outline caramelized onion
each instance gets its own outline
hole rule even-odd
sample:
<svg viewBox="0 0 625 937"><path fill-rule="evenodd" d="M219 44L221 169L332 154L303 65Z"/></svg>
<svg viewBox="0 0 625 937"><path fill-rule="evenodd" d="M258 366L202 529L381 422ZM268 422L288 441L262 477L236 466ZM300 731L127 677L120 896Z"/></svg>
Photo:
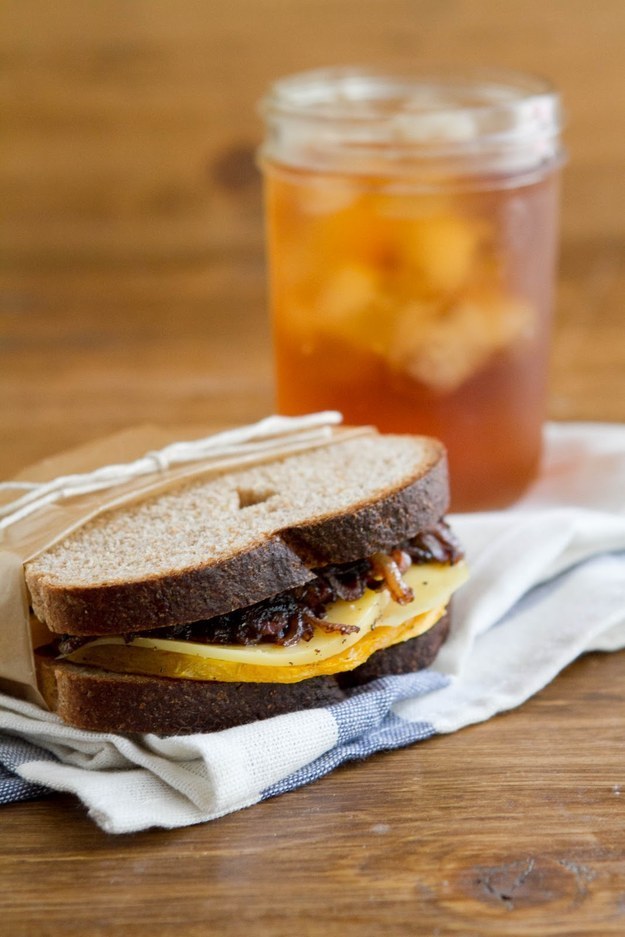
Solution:
<svg viewBox="0 0 625 937"><path fill-rule="evenodd" d="M414 591L403 581L400 569L397 562L389 555L379 552L370 557L374 573L376 575L383 580L385 585L388 589L394 601L401 605L409 604L414 598Z"/></svg>
<svg viewBox="0 0 625 937"><path fill-rule="evenodd" d="M360 627L356 625L349 625L316 618L313 623L318 627L322 629L327 633L340 633L344 635L356 633L360 631Z"/></svg>
<svg viewBox="0 0 625 937"><path fill-rule="evenodd" d="M403 606L414 598L412 591L401 577L411 564L442 563L453 565L463 557L462 548L443 519L438 523L402 542L385 554L380 552L371 557L340 564L332 564L313 570L315 578L306 584L242 609L215 618L140 632L141 636L197 642L205 644L230 644L253 645L261 643L289 646L312 639L315 628L323 628L326 632L352 633L357 626L328 622L325 618L327 606L338 600L353 602L361 598L366 589L377 590L387 587L394 601ZM63 635L56 646L61 656L69 654L91 640L90 636ZM135 634L126 634L124 640L131 641Z"/></svg>

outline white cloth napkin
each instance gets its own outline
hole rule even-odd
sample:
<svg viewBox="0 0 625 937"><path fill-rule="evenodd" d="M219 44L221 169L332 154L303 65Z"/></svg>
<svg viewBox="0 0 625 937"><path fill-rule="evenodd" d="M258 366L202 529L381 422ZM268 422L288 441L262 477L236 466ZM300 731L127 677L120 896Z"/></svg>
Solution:
<svg viewBox="0 0 625 937"><path fill-rule="evenodd" d="M78 795L97 824L109 832L128 832L155 826L171 828L206 821L315 780L345 761L456 730L523 703L580 654L592 650L612 651L625 646L625 425L551 424L546 429L546 453L540 478L523 500L507 511L452 516L451 523L465 545L472 576L454 600L454 629L432 669L418 674L384 678L356 691L348 701L327 708L296 713L217 733L163 739L149 735L130 738L82 731L62 725L54 715L12 698L0 696L0 762L14 779Z"/></svg>

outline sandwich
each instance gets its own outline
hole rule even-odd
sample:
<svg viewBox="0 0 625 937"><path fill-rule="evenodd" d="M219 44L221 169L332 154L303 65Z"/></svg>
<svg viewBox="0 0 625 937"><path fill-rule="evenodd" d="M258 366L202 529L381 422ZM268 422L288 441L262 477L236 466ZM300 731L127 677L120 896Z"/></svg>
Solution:
<svg viewBox="0 0 625 937"><path fill-rule="evenodd" d="M215 731L301 709L323 706L345 699L354 687L386 675L411 672L431 665L450 628L450 597L468 576L461 549L444 518L449 498L445 449L439 442L425 437L371 434L195 481L140 502L107 511L26 564L25 575L33 615L46 626L51 640L35 650L39 684L48 706L72 726L104 732L174 734Z"/></svg>

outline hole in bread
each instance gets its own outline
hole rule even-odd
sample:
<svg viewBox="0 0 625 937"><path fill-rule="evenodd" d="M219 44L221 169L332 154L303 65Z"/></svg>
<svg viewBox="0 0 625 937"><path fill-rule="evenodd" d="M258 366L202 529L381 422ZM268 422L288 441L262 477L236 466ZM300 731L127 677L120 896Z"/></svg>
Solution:
<svg viewBox="0 0 625 937"><path fill-rule="evenodd" d="M239 504L239 509L243 509L255 505L263 503L275 496L276 492L269 489L237 489L237 493Z"/></svg>

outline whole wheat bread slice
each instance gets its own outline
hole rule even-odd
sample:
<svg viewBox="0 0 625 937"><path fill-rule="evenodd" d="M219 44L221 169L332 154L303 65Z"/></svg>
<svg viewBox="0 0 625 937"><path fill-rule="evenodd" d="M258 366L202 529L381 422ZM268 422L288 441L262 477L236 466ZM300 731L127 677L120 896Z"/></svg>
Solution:
<svg viewBox="0 0 625 937"><path fill-rule="evenodd" d="M354 560L391 547L435 523L449 506L445 448L430 438L371 434L260 466L193 483L145 502L103 514L26 565L26 579L34 612L53 632L83 635L133 632L209 618L252 604L311 580L313 567Z"/></svg>
<svg viewBox="0 0 625 937"><path fill-rule="evenodd" d="M376 652L359 668L332 676L321 676L290 684L252 683L225 683L114 673L57 660L46 654L36 655L40 688L49 706L66 722L80 728L104 732L147 732L163 735L216 731L297 710L326 706L344 700L350 688L384 675L409 673L426 667L432 662L448 632L450 616L444 615L430 630L410 640Z"/></svg>

